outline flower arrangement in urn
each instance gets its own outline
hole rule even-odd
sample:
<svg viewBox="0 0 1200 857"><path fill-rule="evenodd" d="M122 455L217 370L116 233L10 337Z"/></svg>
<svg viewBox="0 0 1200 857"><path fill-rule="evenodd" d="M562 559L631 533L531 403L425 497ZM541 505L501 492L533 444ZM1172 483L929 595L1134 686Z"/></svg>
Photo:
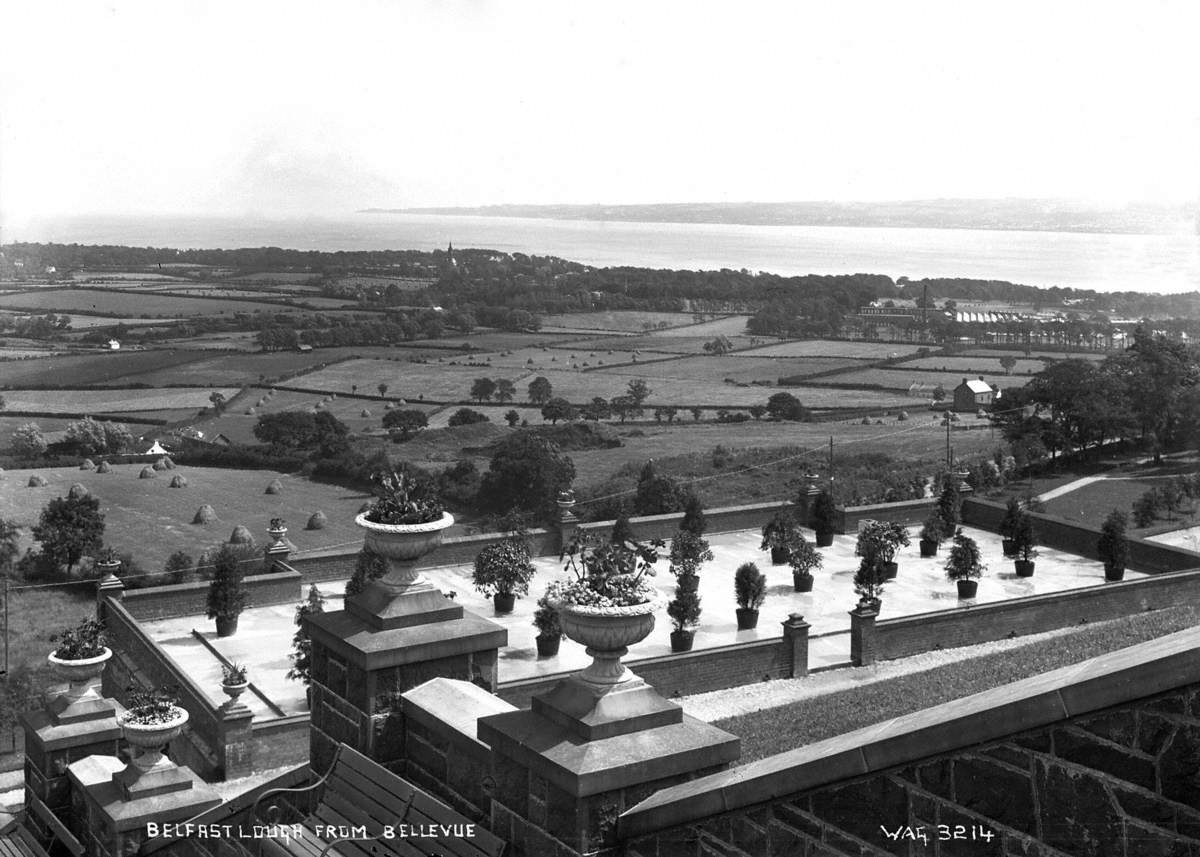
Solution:
<svg viewBox="0 0 1200 857"><path fill-rule="evenodd" d="M364 514L366 520L372 523L394 526L422 524L439 521L443 516L444 508L433 487L411 475L401 471L392 470L373 472L371 479L377 499Z"/></svg>
<svg viewBox="0 0 1200 857"><path fill-rule="evenodd" d="M122 725L152 726L170 724L179 719L181 710L172 688L153 688L149 690L130 687L127 691L127 711L119 718Z"/></svg>
<svg viewBox="0 0 1200 857"><path fill-rule="evenodd" d="M100 657L108 650L104 623L94 618L87 618L76 626L64 629L49 639L58 644L52 656L64 661L79 661Z"/></svg>
<svg viewBox="0 0 1200 857"><path fill-rule="evenodd" d="M604 542L589 534L578 533L563 553L567 560L563 569L573 574L571 579L554 583L548 592L550 600L564 605L586 607L626 607L648 603L657 592L648 579L655 574L653 565L664 542L656 540L646 543L620 540Z"/></svg>

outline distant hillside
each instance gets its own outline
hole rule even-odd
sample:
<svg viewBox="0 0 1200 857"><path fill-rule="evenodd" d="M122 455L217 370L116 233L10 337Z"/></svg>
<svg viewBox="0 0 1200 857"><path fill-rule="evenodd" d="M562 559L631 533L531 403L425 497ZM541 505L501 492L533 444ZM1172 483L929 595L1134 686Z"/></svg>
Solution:
<svg viewBox="0 0 1200 857"><path fill-rule="evenodd" d="M867 202L697 203L618 205L504 205L452 208L367 209L364 213L393 213L615 221L866 227L936 228L1155 234L1191 232L1197 217L1195 206L1138 204L1114 208L1063 200L1039 199L1004 199L996 200L938 199L909 201Z"/></svg>

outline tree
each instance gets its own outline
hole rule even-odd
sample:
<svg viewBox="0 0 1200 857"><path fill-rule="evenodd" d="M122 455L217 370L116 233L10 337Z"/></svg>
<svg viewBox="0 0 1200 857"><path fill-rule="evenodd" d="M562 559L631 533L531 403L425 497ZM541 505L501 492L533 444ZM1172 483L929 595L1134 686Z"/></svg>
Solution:
<svg viewBox="0 0 1200 857"><path fill-rule="evenodd" d="M549 401L552 396L552 386L550 381L543 376L537 376L528 386L528 397L530 402L534 404L543 404Z"/></svg>
<svg viewBox="0 0 1200 857"><path fill-rule="evenodd" d="M643 415L643 409L639 407L635 399L629 395L622 395L614 397L611 401L611 409L619 418L621 423L625 422L628 417L637 417Z"/></svg>
<svg viewBox="0 0 1200 857"><path fill-rule="evenodd" d="M756 420L760 420L767 412L767 408L763 405L759 404L755 404L748 409L751 416Z"/></svg>
<svg viewBox="0 0 1200 857"><path fill-rule="evenodd" d="M497 401L505 403L512 401L516 394L516 388L512 381L508 379L496 379L495 386L494 396Z"/></svg>
<svg viewBox="0 0 1200 857"><path fill-rule="evenodd" d="M496 391L496 383L493 379L486 377L476 378L471 387L470 394L471 398L479 402L490 400Z"/></svg>
<svg viewBox="0 0 1200 857"><path fill-rule="evenodd" d="M388 384L382 382L377 385L377 389L379 393L380 397L385 397L387 392L389 388Z"/></svg>
<svg viewBox="0 0 1200 857"><path fill-rule="evenodd" d="M86 417L80 420L69 423L66 430L65 443L80 454L89 455L106 451L106 438L103 426L91 417Z"/></svg>
<svg viewBox="0 0 1200 857"><path fill-rule="evenodd" d="M611 408L608 401L601 397L594 397L589 404L585 405L581 412L584 419L595 421L606 419L611 416Z"/></svg>
<svg viewBox="0 0 1200 857"><path fill-rule="evenodd" d="M807 411L795 396L786 392L779 392L770 397L766 405L766 409L773 419L780 420L802 421L807 418Z"/></svg>
<svg viewBox="0 0 1200 857"><path fill-rule="evenodd" d="M1106 572L1123 572L1128 561L1129 547L1126 533L1127 525L1126 516L1117 509L1112 509L1101 528L1101 534L1097 544L1097 552L1105 566Z"/></svg>
<svg viewBox="0 0 1200 857"><path fill-rule="evenodd" d="M21 425L14 430L10 438L10 442L12 453L19 458L38 458L45 454L48 444L37 423L30 422Z"/></svg>
<svg viewBox="0 0 1200 857"><path fill-rule="evenodd" d="M450 417L447 423L449 427L454 427L475 424L485 422L490 422L489 418L485 415L477 411L467 408L460 408Z"/></svg>
<svg viewBox="0 0 1200 857"><path fill-rule="evenodd" d="M352 576L347 582L344 589L345 598L350 598L363 592L369 583L380 578L387 573L388 568L386 558L364 547L359 551Z"/></svg>
<svg viewBox="0 0 1200 857"><path fill-rule="evenodd" d="M105 438L105 453L120 453L132 447L134 440L132 433L126 424L106 421L101 423Z"/></svg>
<svg viewBox="0 0 1200 857"><path fill-rule="evenodd" d="M0 577L10 576L19 553L19 531L17 526L4 518L0 518Z"/></svg>
<svg viewBox="0 0 1200 857"><path fill-rule="evenodd" d="M162 573L168 584L177 584L187 582L195 570L195 563L190 555L184 551L178 550L171 554L164 563Z"/></svg>
<svg viewBox="0 0 1200 857"><path fill-rule="evenodd" d="M702 414L702 407L694 406L689 409L693 417L694 421L698 422L701 418Z"/></svg>
<svg viewBox="0 0 1200 857"><path fill-rule="evenodd" d="M311 681L311 639L303 620L306 616L324 613L325 598L315 584L311 584L305 601L298 605L295 612L294 623L297 627L293 640L293 651L290 657L293 665L286 674L289 679L302 681L307 687Z"/></svg>
<svg viewBox="0 0 1200 857"><path fill-rule="evenodd" d="M639 416L641 407L652 392L652 391L647 385L645 380L640 378L629 381L627 385L627 395L633 400L635 408L639 410Z"/></svg>
<svg viewBox="0 0 1200 857"><path fill-rule="evenodd" d="M427 415L422 411L412 409L396 410L385 413L382 422L383 427L391 430L402 438L406 440L412 437L419 431L427 427L428 423Z"/></svg>
<svg viewBox="0 0 1200 857"><path fill-rule="evenodd" d="M555 397L547 401L542 408L541 413L544 420L549 420L555 425L559 419L568 420L574 419L577 414L575 409L571 403L565 399L559 397Z"/></svg>
<svg viewBox="0 0 1200 857"><path fill-rule="evenodd" d="M514 409L511 409L505 413L504 418L510 427L516 427L521 419L520 413Z"/></svg>
<svg viewBox="0 0 1200 857"><path fill-rule="evenodd" d="M559 493L569 488L575 476L575 467L569 456L563 455L557 445L528 431L515 433L504 440L493 455L487 472L482 477L479 494L479 505L486 510L498 513L514 510L530 512L548 519L557 510L556 499Z"/></svg>
<svg viewBox="0 0 1200 857"><path fill-rule="evenodd" d="M1017 359L1010 355L1005 355L999 359L999 363L1004 370L1006 375L1011 375L1013 369L1017 363Z"/></svg>
<svg viewBox="0 0 1200 857"><path fill-rule="evenodd" d="M219 415L223 412L226 404L226 400L224 394L218 391L214 391L209 395L209 400L212 404L214 411Z"/></svg>
<svg viewBox="0 0 1200 857"><path fill-rule="evenodd" d="M944 386L939 383L934 388L931 395L934 402L940 402L946 399L946 391Z"/></svg>
<svg viewBox="0 0 1200 857"><path fill-rule="evenodd" d="M223 544L212 558L213 572L206 598L206 618L224 620L235 619L244 609L248 593L244 580L246 567L243 555L233 544Z"/></svg>
<svg viewBox="0 0 1200 857"><path fill-rule="evenodd" d="M647 461L640 474L634 500L634 511L636 515L651 515L671 513L682 509L686 498L685 493L676 480L668 476L658 474L651 461Z"/></svg>
<svg viewBox="0 0 1200 857"><path fill-rule="evenodd" d="M42 511L38 523L32 529L33 538L41 544L42 553L57 565L65 565L68 575L82 556L100 549L105 528L104 517L97 498L89 494L77 497L59 497L50 501Z"/></svg>
<svg viewBox="0 0 1200 857"><path fill-rule="evenodd" d="M698 496L689 492L686 496L684 504L684 516L680 525L680 530L692 533L698 536L703 534L707 526L707 522L703 512L704 507Z"/></svg>

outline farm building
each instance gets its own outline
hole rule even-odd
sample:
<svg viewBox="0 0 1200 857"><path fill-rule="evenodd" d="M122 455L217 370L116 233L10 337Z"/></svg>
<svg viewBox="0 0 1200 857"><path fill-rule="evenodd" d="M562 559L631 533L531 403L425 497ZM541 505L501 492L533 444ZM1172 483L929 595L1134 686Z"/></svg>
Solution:
<svg viewBox="0 0 1200 857"><path fill-rule="evenodd" d="M959 412L973 412L981 408L990 407L993 401L1000 397L999 390L991 386L981 376L976 379L963 378L961 383L953 389L954 411Z"/></svg>

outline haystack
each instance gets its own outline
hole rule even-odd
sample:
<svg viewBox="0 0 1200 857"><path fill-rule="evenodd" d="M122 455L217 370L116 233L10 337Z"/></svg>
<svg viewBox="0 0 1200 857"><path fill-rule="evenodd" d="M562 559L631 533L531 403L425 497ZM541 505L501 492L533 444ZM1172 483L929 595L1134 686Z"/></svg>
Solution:
<svg viewBox="0 0 1200 857"><path fill-rule="evenodd" d="M148 479L155 478L157 474L155 468L152 466L147 465L142 468L139 474L139 479Z"/></svg>
<svg viewBox="0 0 1200 857"><path fill-rule="evenodd" d="M327 518L323 512L317 510L308 520L306 526L306 530L319 530L324 528L327 523Z"/></svg>
<svg viewBox="0 0 1200 857"><path fill-rule="evenodd" d="M237 544L254 545L254 538L248 528L243 525L237 525L233 530L229 539L230 543Z"/></svg>
<svg viewBox="0 0 1200 857"><path fill-rule="evenodd" d="M85 471L94 471L96 466L90 458L85 458L79 466L79 469Z"/></svg>
<svg viewBox="0 0 1200 857"><path fill-rule="evenodd" d="M256 408L254 407L246 408L245 415L256 415Z"/></svg>
<svg viewBox="0 0 1200 857"><path fill-rule="evenodd" d="M168 469L167 460L165 457L161 457L152 464L154 471L163 471Z"/></svg>
<svg viewBox="0 0 1200 857"><path fill-rule="evenodd" d="M188 485L186 477L176 474L178 475L173 476L170 482L170 488L182 488Z"/></svg>
<svg viewBox="0 0 1200 857"><path fill-rule="evenodd" d="M206 504L199 507L196 512L192 522L194 524L208 524L217 520L217 516L212 506L208 504Z"/></svg>
<svg viewBox="0 0 1200 857"><path fill-rule="evenodd" d="M371 417L371 413L369 409L363 409L360 413L361 417L367 418Z"/></svg>
<svg viewBox="0 0 1200 857"><path fill-rule="evenodd" d="M111 466L108 461L103 461L96 467L96 472L102 474L111 472Z"/></svg>
<svg viewBox="0 0 1200 857"><path fill-rule="evenodd" d="M69 499L80 499L89 495L89 489L81 483L73 483L69 490L68 495Z"/></svg>
<svg viewBox="0 0 1200 857"><path fill-rule="evenodd" d="M265 494L272 495L276 495L282 493L282 485L279 479L275 479L269 483L265 490Z"/></svg>
<svg viewBox="0 0 1200 857"><path fill-rule="evenodd" d="M40 475L35 474L29 477L28 484L27 482L28 487L45 487L48 483L46 479Z"/></svg>

